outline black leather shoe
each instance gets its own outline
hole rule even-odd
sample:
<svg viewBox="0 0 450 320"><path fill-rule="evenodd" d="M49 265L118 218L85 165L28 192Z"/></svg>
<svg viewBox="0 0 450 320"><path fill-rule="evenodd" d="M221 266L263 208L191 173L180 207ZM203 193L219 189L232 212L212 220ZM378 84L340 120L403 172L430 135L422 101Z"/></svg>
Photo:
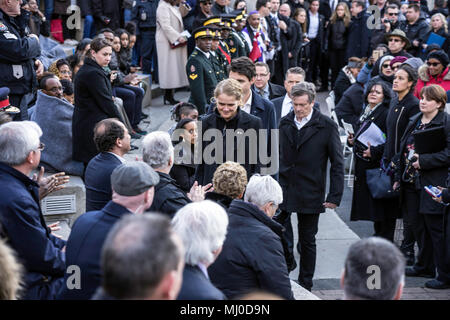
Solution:
<svg viewBox="0 0 450 320"><path fill-rule="evenodd" d="M132 129L138 134L141 135L145 135L149 132L143 130L138 127Z"/></svg>
<svg viewBox="0 0 450 320"><path fill-rule="evenodd" d="M427 288L434 289L450 289L450 284L448 283L446 283L436 279L432 279L434 280L427 281L425 284L426 289Z"/></svg>
<svg viewBox="0 0 450 320"><path fill-rule="evenodd" d="M131 132L130 135L132 139L138 139L142 138L142 135L138 134L134 132Z"/></svg>
<svg viewBox="0 0 450 320"><path fill-rule="evenodd" d="M130 147L130 151L136 150L139 149L137 146L131 145Z"/></svg>
<svg viewBox="0 0 450 320"><path fill-rule="evenodd" d="M419 277L430 278L434 278L435 276L435 274L421 272L417 271L414 267L407 267L405 270L405 276L412 277Z"/></svg>

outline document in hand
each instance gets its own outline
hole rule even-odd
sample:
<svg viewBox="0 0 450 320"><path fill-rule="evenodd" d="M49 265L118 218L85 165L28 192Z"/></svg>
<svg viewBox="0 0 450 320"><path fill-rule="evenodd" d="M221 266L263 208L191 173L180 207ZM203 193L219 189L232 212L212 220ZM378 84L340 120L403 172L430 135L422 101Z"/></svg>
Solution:
<svg viewBox="0 0 450 320"><path fill-rule="evenodd" d="M191 37L191 33L190 35L189 31L185 30L180 34L180 37L185 37L187 39ZM178 41L176 41L172 44L171 45L172 48L175 48L181 46L186 45L186 42L182 44L177 40Z"/></svg>
<svg viewBox="0 0 450 320"><path fill-rule="evenodd" d="M386 139L385 135L382 131L376 124L372 123L371 123L369 127L357 137L357 140L363 144L367 147L369 145L366 143L370 143L371 146L376 146L385 143Z"/></svg>

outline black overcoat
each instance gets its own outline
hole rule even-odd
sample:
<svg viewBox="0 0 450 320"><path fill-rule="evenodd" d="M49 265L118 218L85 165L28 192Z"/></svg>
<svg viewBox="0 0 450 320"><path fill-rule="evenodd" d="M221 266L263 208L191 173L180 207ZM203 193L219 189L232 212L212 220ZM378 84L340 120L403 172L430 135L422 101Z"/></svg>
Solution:
<svg viewBox="0 0 450 320"><path fill-rule="evenodd" d="M283 202L280 206L281 209L290 212L315 214L325 212L324 201L339 205L342 197L344 185L344 159L338 129L336 123L316 110L314 110L310 121L299 131L294 121L294 112L291 112L281 119L280 126L280 160L279 181L283 191ZM331 163L330 174L330 190L325 201L326 178L328 159Z"/></svg>
<svg viewBox="0 0 450 320"><path fill-rule="evenodd" d="M73 159L82 162L87 163L98 153L93 139L94 133L93 131L96 124L103 119L112 118L121 119L114 104L111 83L102 67L90 58L86 58L84 64L80 69L75 78L74 84L75 100L75 107L72 122L73 144Z"/></svg>

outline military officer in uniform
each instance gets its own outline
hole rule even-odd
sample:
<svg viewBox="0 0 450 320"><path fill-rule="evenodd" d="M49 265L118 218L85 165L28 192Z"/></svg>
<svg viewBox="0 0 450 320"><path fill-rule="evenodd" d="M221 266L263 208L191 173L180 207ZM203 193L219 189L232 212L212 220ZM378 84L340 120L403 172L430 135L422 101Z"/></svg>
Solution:
<svg viewBox="0 0 450 320"><path fill-rule="evenodd" d="M236 26L235 21L236 16L231 14L221 15L223 24L221 32L224 41L227 45L231 55L231 59L237 58L241 56L246 56L245 52L245 48L244 41L242 41L233 29L234 26Z"/></svg>
<svg viewBox="0 0 450 320"><path fill-rule="evenodd" d="M241 56L245 56L249 57L250 49L243 33L242 34L242 29L246 26L246 22L247 16L244 11L237 10L232 13L236 15L236 17L234 20L235 25L234 28L236 36L240 39L244 46L244 48Z"/></svg>
<svg viewBox="0 0 450 320"><path fill-rule="evenodd" d="M197 106L198 111L200 115L205 113L207 107L210 101L213 96L214 90L218 82L210 53L212 40L214 34L210 26L197 28L193 33L196 41L196 47L188 59L186 66L186 70L191 90L190 102Z"/></svg>
<svg viewBox="0 0 450 320"><path fill-rule="evenodd" d="M222 30L224 26L221 16L212 16L203 21L203 26L216 27ZM225 57L229 65L231 62L231 54L228 47L227 43L223 41L223 34L221 32L221 38L222 40L219 41L219 45L218 49Z"/></svg>
<svg viewBox="0 0 450 320"><path fill-rule="evenodd" d="M215 73L218 81L219 82L227 78L228 78L228 65L229 65L226 59L223 55L218 48L219 47L219 43L221 39L221 33L218 28L214 28L214 34L212 42L211 51L211 56L213 63L213 68L215 69Z"/></svg>

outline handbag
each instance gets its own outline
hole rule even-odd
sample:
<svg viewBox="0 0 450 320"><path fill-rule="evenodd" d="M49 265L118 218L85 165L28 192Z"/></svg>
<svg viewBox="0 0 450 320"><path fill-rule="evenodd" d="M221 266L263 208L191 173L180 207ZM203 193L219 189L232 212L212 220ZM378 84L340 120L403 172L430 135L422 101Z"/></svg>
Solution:
<svg viewBox="0 0 450 320"><path fill-rule="evenodd" d="M372 198L377 199L391 199L399 196L399 190L393 190L392 187L391 178L388 174L384 168L383 161L380 168L368 169L366 171L366 182L368 186Z"/></svg>

